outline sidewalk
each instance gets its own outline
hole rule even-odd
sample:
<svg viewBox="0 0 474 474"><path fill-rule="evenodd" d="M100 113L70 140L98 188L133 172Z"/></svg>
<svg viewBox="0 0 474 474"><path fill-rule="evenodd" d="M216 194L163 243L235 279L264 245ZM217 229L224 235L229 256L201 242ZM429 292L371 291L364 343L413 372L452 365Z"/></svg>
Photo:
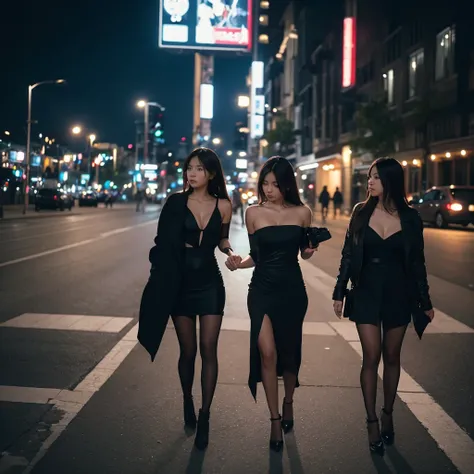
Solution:
<svg viewBox="0 0 474 474"><path fill-rule="evenodd" d="M192 473L259 474L269 473L314 474L336 473L345 474L446 474L455 473L470 474L474 472L472 441L453 451L453 440L456 434L429 402L429 396L403 372L399 395L395 405L396 444L388 449L384 459L370 456L368 449L363 403L359 385L360 351L352 323L337 320L333 315L330 298L334 280L307 261L302 266L306 281L310 303L304 328L303 359L300 375L301 387L295 392L295 430L286 437L283 455L269 453L268 446L270 424L262 385L258 386L258 403L254 403L247 385L249 349L249 322L245 303L251 270L223 274L227 290L227 303L219 347L219 379L211 415L210 445L204 454L193 449L193 437L183 430L181 393L177 371L178 347L172 326L167 330L155 363L150 363L149 356L136 341L136 325L128 332L98 367L91 372L72 393L70 401L63 402L55 413L59 417L32 470L32 474L171 474ZM248 251L248 240L245 231L233 224L231 237L236 252ZM437 428L441 423L448 436L442 445L463 469L456 469L449 457L438 446L434 438L439 435L439 429L428 430L423 424ZM200 402L200 362L198 358L194 392L197 408ZM28 457L28 446L10 455ZM421 422L419 413L424 411L433 419ZM417 338L411 330L406 339L413 341ZM218 254L221 269L224 257ZM25 471L11 469L8 474ZM382 403L380 389L378 407Z"/></svg>

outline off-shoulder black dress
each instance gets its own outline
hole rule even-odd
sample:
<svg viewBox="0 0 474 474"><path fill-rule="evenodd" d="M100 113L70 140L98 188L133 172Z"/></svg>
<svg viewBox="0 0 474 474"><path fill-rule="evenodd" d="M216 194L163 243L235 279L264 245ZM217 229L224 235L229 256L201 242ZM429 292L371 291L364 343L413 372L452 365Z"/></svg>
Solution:
<svg viewBox="0 0 474 474"><path fill-rule="evenodd" d="M219 200L216 198L216 205L208 223L204 229L200 228L192 211L186 206L184 222L184 232L186 245L185 250L183 276L182 282L176 304L172 312L172 316L220 315L224 315L225 297L225 290L221 273L215 255L215 250L222 239L229 238L229 224L223 224L218 205Z"/></svg>
<svg viewBox="0 0 474 474"><path fill-rule="evenodd" d="M258 345L258 339L265 314L270 318L273 328L277 353L277 372L280 376L286 371L298 375L301 363L302 333L303 323L308 304L307 294L298 258L299 251L305 247L304 241L305 229L297 225L265 226L249 236L251 250L250 254L255 263L255 267L249 288L247 304L251 322L250 359L250 371L248 384L254 399L257 392L257 383L261 381L261 363Z"/></svg>

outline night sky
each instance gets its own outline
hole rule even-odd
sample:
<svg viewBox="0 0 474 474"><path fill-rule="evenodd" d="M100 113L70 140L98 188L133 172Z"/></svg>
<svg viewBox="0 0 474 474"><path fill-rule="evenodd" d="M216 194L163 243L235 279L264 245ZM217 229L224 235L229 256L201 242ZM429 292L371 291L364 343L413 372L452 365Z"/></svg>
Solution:
<svg viewBox="0 0 474 474"><path fill-rule="evenodd" d="M33 119L39 122L33 129L34 136L41 132L63 143L75 144L68 130L77 123L97 134L98 140L126 145L135 141L135 120L143 118L143 113L135 108L136 101L141 98L159 102L166 107L166 131L168 143L172 148L183 135L191 138L193 102L193 53L178 54L157 48L158 16L158 0L108 0L71 2L48 0L17 0L9 3L7 15L3 17L0 35L2 45L0 83L0 138L5 138L4 131L10 130L12 141L23 145L26 141L27 90L28 84L44 80L63 78L69 81L67 85L41 86L33 92ZM235 122L245 119L245 113L235 105L238 93L246 93L245 79L251 60L249 56L236 56L229 52L226 57L216 57L214 78L215 98L213 136L220 136L230 145Z"/></svg>

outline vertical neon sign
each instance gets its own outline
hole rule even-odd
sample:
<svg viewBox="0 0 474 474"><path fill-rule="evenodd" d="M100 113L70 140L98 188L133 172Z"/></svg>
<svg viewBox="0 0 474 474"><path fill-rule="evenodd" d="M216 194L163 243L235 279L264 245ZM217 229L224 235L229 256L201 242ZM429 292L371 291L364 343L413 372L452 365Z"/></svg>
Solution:
<svg viewBox="0 0 474 474"><path fill-rule="evenodd" d="M344 19L343 28L343 50L342 73L342 87L347 88L355 85L356 73L356 25L354 17L349 17Z"/></svg>

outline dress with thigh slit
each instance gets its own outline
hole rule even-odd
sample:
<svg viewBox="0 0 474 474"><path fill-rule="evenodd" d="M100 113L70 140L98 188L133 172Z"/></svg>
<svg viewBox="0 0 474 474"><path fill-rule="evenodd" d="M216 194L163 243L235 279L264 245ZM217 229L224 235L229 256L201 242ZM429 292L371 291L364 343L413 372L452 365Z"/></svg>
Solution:
<svg viewBox="0 0 474 474"><path fill-rule="evenodd" d="M204 230L200 228L192 211L187 207L184 221L186 246L184 250L185 254L183 280L175 307L172 316L223 315L225 302L225 290L221 273L215 255L215 250L222 239L229 237L229 224L223 224L220 212L218 208L218 199L216 199L216 206Z"/></svg>
<svg viewBox="0 0 474 474"><path fill-rule="evenodd" d="M254 399L257 393L257 383L261 381L261 363L258 345L258 340L264 316L267 315L272 323L277 355L277 373L280 377L285 372L294 373L297 377L296 387L299 386L298 375L301 363L302 333L303 323L308 304L307 294L298 258L299 251L304 245L304 228L296 225L282 225L261 228L249 236L251 250L250 254L255 263L253 275L250 283L247 302L251 323L250 348L250 371L248 384Z"/></svg>

